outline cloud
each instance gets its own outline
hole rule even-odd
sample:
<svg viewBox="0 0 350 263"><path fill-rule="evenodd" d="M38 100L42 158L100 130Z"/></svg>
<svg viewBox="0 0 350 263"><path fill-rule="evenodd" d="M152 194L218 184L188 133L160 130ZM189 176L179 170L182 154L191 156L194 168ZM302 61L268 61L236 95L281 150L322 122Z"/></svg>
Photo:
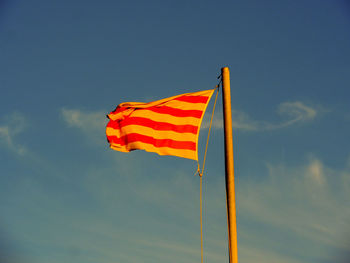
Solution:
<svg viewBox="0 0 350 263"><path fill-rule="evenodd" d="M332 259L332 252L339 251L344 254L349 250L350 224L348 220L350 213L348 205L350 201L350 166L339 170L332 169L319 159L311 156L304 162L296 166L284 164L266 164L266 171L261 171L261 177L249 177L239 176L236 186L238 205L239 258L243 262L283 262L288 263L325 262L321 260ZM129 242L142 248L149 247L153 250L161 249L171 253L182 253L186 259L196 257L195 241L197 240L194 222L198 219L198 180L182 170L171 170L156 165L156 160L148 159L145 154L140 153L126 156L118 155L114 163L113 171L123 171L116 176L114 172L109 176L103 171L93 171L88 177L85 185L95 197L101 199L101 205L112 214L116 211L124 211L130 219L142 214L145 225L156 225L160 232L137 234L135 228L135 241L128 233ZM211 178L210 185L205 186L204 208L206 256L216 262L225 262L226 241L226 214L224 186ZM182 237L191 234L184 246L168 239L162 234L162 230L171 235L173 232ZM157 178L145 176L142 166L153 167L153 162L155 167L147 169L147 173L167 175ZM143 237L150 241L142 245ZM141 209L136 212L131 206ZM190 230L183 225L192 226Z"/></svg>
<svg viewBox="0 0 350 263"><path fill-rule="evenodd" d="M233 128L246 131L263 131L279 129L295 124L313 120L317 115L317 110L300 102L288 102L282 103L278 106L277 113L286 117L288 119L275 124L264 121L253 120L248 114L237 110L232 110L232 116ZM108 121L103 111L99 111L89 112L78 109L73 109L61 108L61 114L63 119L69 127L79 128L88 136L101 139L101 134L104 134L105 127ZM218 129L223 128L223 123L222 116L218 117L223 113L217 113L214 117L212 127ZM201 127L203 129L208 128L210 123L210 114L206 114Z"/></svg>
<svg viewBox="0 0 350 263"><path fill-rule="evenodd" d="M0 145L4 145L5 147L19 155L24 155L26 152L26 148L15 141L15 137L23 131L25 126L26 126L26 122L24 117L21 113L15 112L13 113L8 115L4 117L4 120L2 124L0 124Z"/></svg>
<svg viewBox="0 0 350 263"><path fill-rule="evenodd" d="M305 263L305 262L294 259L292 257L279 254L270 250L253 248L254 247L248 247L246 246L241 249L239 249L239 257L245 261L241 260L241 261L249 263L249 262L270 263Z"/></svg>
<svg viewBox="0 0 350 263"><path fill-rule="evenodd" d="M66 261L83 262L184 262L192 262L200 259L198 223L198 200L193 200L192 195L198 196L198 177L176 171L169 171L168 167L159 168L155 159L151 164L152 176L146 175L141 165L150 161L145 153L117 159L110 166L102 167L96 162L93 168L81 167L81 180L76 181L71 179L66 182L59 180L48 180L42 181L39 176L31 177L25 177L14 185L7 197L8 203L15 207L15 214L20 213L25 215L26 221L20 215L11 220L9 228L18 247L39 247L41 252L39 260L45 261L46 257L52 258L50 262L62 262ZM227 260L225 254L219 253L214 249L209 249L204 253L207 259L214 262L223 262ZM31 253L25 252L19 255L29 259L34 258L29 262L37 262ZM155 180L153 172L162 170L162 180ZM73 173L65 172L65 178L72 178L77 175ZM121 174L120 170L128 174ZM75 189L71 193L68 189ZM48 249L49 253L45 255Z"/></svg>
<svg viewBox="0 0 350 263"><path fill-rule="evenodd" d="M307 122L313 120L317 116L318 112L317 110L298 101L294 102L285 102L280 104L277 109L277 112L279 115L286 116L286 120L284 120L278 123L272 123L264 121L255 120L250 117L247 113L240 111L236 110L232 110L232 123L234 128L237 129L247 131L263 131L274 130L290 126L297 123ZM215 115L212 127L219 129L223 129L223 121L221 116L219 117L218 115L223 115L220 113ZM206 115L206 119L203 121L202 128L208 128L210 123L209 115Z"/></svg>
<svg viewBox="0 0 350 263"><path fill-rule="evenodd" d="M291 117L291 120L287 123L301 121L305 121L313 119L316 117L317 111L314 109L310 107L305 105L301 102L296 101L298 102L287 102L280 104L278 108L278 112L281 114L286 114L286 115Z"/></svg>
<svg viewBox="0 0 350 263"><path fill-rule="evenodd" d="M63 184L61 189L50 189L46 183L36 182L38 177L18 183L11 191L11 204L24 212L30 220L13 222L20 227L9 228L18 231L14 236L18 239L37 247L45 246L50 249L50 256L54 256L53 262L60 262L69 259L75 262L99 261L104 262L120 261L125 262L136 262L146 258L144 262L192 262L199 259L199 238L198 177L194 177L182 167L174 170L165 165L159 165L160 158L153 158L141 152L136 152L132 155L116 154L114 160L106 167L99 167L98 163L81 170L81 178L78 182L71 180ZM294 167L284 164L267 164L266 172L269 176L262 175L259 179L239 176L237 182L239 253L240 262L273 262L296 263L319 262L330 258L330 247L344 253L349 249L349 239L342 238L344 231L350 228L349 219L350 165L341 170L334 170L318 159L311 156L306 162ZM227 235L224 178L220 181L207 171L211 183L204 186L204 211L205 257L207 261L220 262L227 262ZM66 174L66 178L73 178L75 174ZM75 192L67 192L68 186ZM162 157L163 163L167 162L167 158Z"/></svg>
<svg viewBox="0 0 350 263"><path fill-rule="evenodd" d="M290 237L285 242L285 247L290 246L290 250L299 251L300 256L309 257L311 262L330 259L334 251L345 254L350 252L350 210L349 206L350 200L350 170L348 166L341 170L335 170L327 166L319 159L311 157L306 164L296 167L289 167L283 164L267 165L269 176L258 180L241 180L237 188L239 208L239 214L242 220L252 221L266 229L270 229L269 233L271 246L280 247L277 241L273 241L283 234ZM255 229L255 236L250 229L246 228L248 236L243 238L244 242L249 239L254 240L261 234L259 229ZM302 247L309 247L308 252Z"/></svg>
<svg viewBox="0 0 350 263"><path fill-rule="evenodd" d="M107 121L106 120L105 114L101 111L93 112L85 112L81 110L75 109L69 109L63 108L61 111L63 117L66 122L69 126L75 127L82 128L85 130L92 130L97 129L102 126L104 126Z"/></svg>
<svg viewBox="0 0 350 263"><path fill-rule="evenodd" d="M97 111L93 112L89 111L84 111L77 109L73 109L61 108L61 115L66 124L70 127L78 128L79 129L91 138L96 140L100 140L105 137L105 128L107 121L106 114L102 111Z"/></svg>

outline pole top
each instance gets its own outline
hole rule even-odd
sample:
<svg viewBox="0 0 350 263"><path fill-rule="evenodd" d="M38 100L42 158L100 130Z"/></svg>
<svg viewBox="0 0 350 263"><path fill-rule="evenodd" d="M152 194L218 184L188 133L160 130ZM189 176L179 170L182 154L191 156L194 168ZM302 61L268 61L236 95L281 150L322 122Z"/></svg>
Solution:
<svg viewBox="0 0 350 263"><path fill-rule="evenodd" d="M229 67L222 67L221 70L222 72L227 71L225 72L229 72Z"/></svg>

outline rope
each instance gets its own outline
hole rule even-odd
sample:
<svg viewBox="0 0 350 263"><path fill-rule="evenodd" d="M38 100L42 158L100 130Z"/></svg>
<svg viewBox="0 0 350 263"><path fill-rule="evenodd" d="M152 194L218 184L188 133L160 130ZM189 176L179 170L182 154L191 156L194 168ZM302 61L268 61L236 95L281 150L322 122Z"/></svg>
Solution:
<svg viewBox="0 0 350 263"><path fill-rule="evenodd" d="M209 140L211 129L213 119L214 115L215 109L216 104L218 95L218 88L216 94L216 95L213 107L210 123L208 133L206 144L204 156L203 161L202 170L200 174L199 173L200 177L203 175L205 166L206 157L207 151Z"/></svg>
<svg viewBox="0 0 350 263"><path fill-rule="evenodd" d="M197 160L198 166L198 167L197 171L195 175L198 173L198 174L200 178L200 227L201 247L201 263L203 263L203 228L202 209L203 211L202 204L203 200L202 199L202 177L204 172L206 157L209 140L212 123L214 115L215 109L216 104L219 90L219 86L221 82L221 79L219 83L216 87L218 89L217 90L215 99L212 112L209 128L208 133L205 150L204 156L203 160L202 171L200 171L200 166L198 161Z"/></svg>
<svg viewBox="0 0 350 263"><path fill-rule="evenodd" d="M203 263L203 232L202 230L203 228L202 219L203 221L202 216L202 176L200 176L200 230L201 246L201 263Z"/></svg>

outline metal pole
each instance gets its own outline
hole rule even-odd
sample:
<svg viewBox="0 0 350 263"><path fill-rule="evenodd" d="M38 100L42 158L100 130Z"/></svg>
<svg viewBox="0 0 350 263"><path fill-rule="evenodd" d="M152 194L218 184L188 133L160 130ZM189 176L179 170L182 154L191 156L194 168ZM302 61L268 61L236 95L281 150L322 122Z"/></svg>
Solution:
<svg viewBox="0 0 350 263"><path fill-rule="evenodd" d="M223 96L223 104L224 126L225 150L225 168L226 190L227 209L228 227L229 256L229 263L238 263L237 248L237 241L236 218L235 197L234 174L233 144L232 131L232 119L231 106L230 83L229 67L225 67L221 69L222 80Z"/></svg>

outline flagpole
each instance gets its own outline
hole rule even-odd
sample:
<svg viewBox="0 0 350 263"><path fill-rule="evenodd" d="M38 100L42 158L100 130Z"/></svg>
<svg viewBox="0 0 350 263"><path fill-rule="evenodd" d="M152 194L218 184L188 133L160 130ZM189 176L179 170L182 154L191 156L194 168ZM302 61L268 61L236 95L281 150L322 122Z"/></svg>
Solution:
<svg viewBox="0 0 350 263"><path fill-rule="evenodd" d="M235 196L234 175L233 145L232 130L232 120L231 105L230 82L230 75L228 67L222 67L221 70L223 96L223 104L224 126L225 150L225 168L226 190L227 211L228 229L229 256L229 263L238 263L237 248L237 241L236 218Z"/></svg>

